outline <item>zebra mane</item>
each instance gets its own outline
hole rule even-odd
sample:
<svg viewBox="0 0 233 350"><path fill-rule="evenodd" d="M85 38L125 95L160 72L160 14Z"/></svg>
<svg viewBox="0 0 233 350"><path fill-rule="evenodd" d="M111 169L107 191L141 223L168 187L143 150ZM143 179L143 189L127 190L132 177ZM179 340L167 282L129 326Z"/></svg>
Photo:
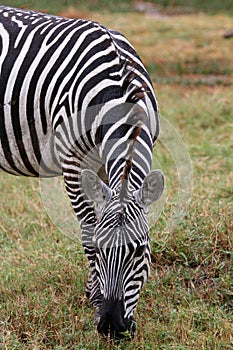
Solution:
<svg viewBox="0 0 233 350"><path fill-rule="evenodd" d="M127 159L123 170L123 174L121 176L120 192L119 195L120 201L122 204L124 200L127 196L128 190L128 185L129 175L132 168L132 161L131 159Z"/></svg>
<svg viewBox="0 0 233 350"><path fill-rule="evenodd" d="M144 97L147 92L147 85L143 83L139 86L133 82L138 79L140 74L137 69L137 65L135 61L127 58L123 64L126 75L125 76L125 80L123 86L127 95L126 103L134 104L131 115L128 119L128 124L134 126L132 133L129 138L130 144L128 155L126 158L125 163L121 177L120 190L119 198L122 204L126 198L127 199L129 183L130 174L133 164L133 160L135 149L137 142L137 138L141 131L142 125L145 121L145 116L142 112L142 108L136 103Z"/></svg>
<svg viewBox="0 0 233 350"><path fill-rule="evenodd" d="M120 190L119 195L120 201L123 205L124 200L127 199L128 195L129 183L130 174L133 164L133 158L135 150L137 139L141 131L141 128L142 122L140 119L135 126L132 133L130 137L131 142L132 142L129 148L128 157L125 162L125 165L123 169L123 172L120 178L121 182L120 186Z"/></svg>
<svg viewBox="0 0 233 350"><path fill-rule="evenodd" d="M126 102L131 103L135 103L137 102L144 97L146 93L150 93L152 92L148 89L148 85L144 82L144 76L145 72L142 72L138 70L138 63L134 60L128 57L120 57L121 62L123 69L123 73L125 77L124 82L122 86L123 91L126 93L127 97ZM140 79L140 85L137 84ZM143 77L142 79L140 78Z"/></svg>

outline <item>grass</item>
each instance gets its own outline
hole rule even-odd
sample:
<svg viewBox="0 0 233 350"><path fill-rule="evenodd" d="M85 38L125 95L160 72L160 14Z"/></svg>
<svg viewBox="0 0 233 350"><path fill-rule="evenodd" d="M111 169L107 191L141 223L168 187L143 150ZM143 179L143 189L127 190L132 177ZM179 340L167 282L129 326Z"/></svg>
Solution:
<svg viewBox="0 0 233 350"><path fill-rule="evenodd" d="M97 335L93 322L94 314L87 301L84 291L87 272L87 263L79 242L70 240L56 229L49 220L41 203L38 181L34 179L19 178L0 173L0 207L0 349L92 350L96 349L185 350L231 350L233 341L232 330L232 298L233 294L232 275L232 234L233 230L232 211L233 156L232 123L233 98L232 91L231 49L230 42L222 38L223 31L231 27L231 18L226 14L182 15L156 19L137 13L127 13L119 15L115 13L88 12L88 16L123 32L132 42L142 57L152 76L163 117L169 120L181 136L190 155L193 168L193 194L189 210L172 232L168 232L166 224L176 207L178 183L174 161L163 143L159 142L155 151L155 158L160 164L166 176L166 204L159 220L151 229L152 251L152 265L151 278L142 292L136 314L138 328L135 338L131 343L114 345L103 342ZM40 7L45 7L41 0Z"/></svg>

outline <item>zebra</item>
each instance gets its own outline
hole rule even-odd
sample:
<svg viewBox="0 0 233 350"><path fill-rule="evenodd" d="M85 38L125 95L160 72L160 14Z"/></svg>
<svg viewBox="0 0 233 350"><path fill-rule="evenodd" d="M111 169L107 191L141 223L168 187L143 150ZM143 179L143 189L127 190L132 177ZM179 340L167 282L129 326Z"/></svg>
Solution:
<svg viewBox="0 0 233 350"><path fill-rule="evenodd" d="M164 188L164 177L160 170L151 170L153 147L158 137L159 127L158 105L149 76L141 60L132 46L124 36L115 30L111 30L96 22L83 19L71 19L15 8L0 6L0 169L14 175L38 177L63 176L65 188L82 229L82 244L89 263L89 273L85 291L96 312L95 320L99 334L113 338L133 337L136 329L134 313L139 297L140 290L147 280L150 270L150 244L148 220L148 209L151 203L159 199Z"/></svg>

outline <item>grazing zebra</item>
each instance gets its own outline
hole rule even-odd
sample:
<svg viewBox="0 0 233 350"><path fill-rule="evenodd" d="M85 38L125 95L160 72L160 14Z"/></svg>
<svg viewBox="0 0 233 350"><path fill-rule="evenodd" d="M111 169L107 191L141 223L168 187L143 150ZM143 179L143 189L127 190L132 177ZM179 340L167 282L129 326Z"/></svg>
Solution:
<svg viewBox="0 0 233 350"><path fill-rule="evenodd" d="M98 332L103 335L120 338L129 333L132 337L136 329L133 314L139 297L139 293L149 274L150 260L149 231L147 217L149 205L160 197L163 189L163 175L159 170L151 172L152 149L159 132L157 105L150 79L139 57L123 35L108 29L98 23L86 20L68 19L31 11L0 6L0 168L9 173L17 175L46 177L63 175L67 193L82 228L82 243L90 264L87 291L91 304L96 308L96 320Z"/></svg>

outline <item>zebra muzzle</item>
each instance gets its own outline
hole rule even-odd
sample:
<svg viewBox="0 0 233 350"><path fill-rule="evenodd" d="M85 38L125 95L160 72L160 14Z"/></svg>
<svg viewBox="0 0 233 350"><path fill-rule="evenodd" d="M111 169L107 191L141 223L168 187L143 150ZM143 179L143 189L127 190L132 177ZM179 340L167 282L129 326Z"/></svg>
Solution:
<svg viewBox="0 0 233 350"><path fill-rule="evenodd" d="M132 318L128 320L129 319L124 319L124 306L123 301L115 300L104 300L101 306L100 311L100 319L97 328L98 332L103 336L107 338L109 334L110 338L116 340L126 338L132 338L134 334L136 328L135 323ZM133 321L133 326L131 325Z"/></svg>

